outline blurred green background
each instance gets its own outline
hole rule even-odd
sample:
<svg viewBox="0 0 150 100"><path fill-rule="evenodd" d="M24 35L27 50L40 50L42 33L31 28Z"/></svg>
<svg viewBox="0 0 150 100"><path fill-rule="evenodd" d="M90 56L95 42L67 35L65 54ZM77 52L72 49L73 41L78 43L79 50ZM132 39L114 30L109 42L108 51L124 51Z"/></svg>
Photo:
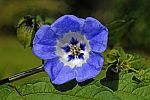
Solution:
<svg viewBox="0 0 150 100"><path fill-rule="evenodd" d="M56 19L65 14L73 14L79 17L85 18L89 16L95 17L108 27L110 31L109 36L109 48L118 47L123 47L126 52L137 53L147 59L143 62L149 65L150 63L150 18L149 20L150 12L150 0L0 0L0 57L0 79L2 79L25 70L41 65L41 60L36 57L32 52L30 48L24 49L18 41L16 37L16 25L20 18L26 15L31 15L35 16L40 15L44 19L48 17ZM27 80L37 78L42 76L46 76L46 73L41 73L34 75L27 78L16 81L16 82L20 83Z"/></svg>

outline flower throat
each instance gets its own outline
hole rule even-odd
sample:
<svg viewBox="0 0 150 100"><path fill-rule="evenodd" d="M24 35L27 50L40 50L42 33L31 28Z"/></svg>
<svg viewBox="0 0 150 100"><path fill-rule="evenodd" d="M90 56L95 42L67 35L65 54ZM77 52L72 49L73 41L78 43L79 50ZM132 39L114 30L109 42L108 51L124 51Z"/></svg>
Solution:
<svg viewBox="0 0 150 100"><path fill-rule="evenodd" d="M73 37L72 37L69 44L68 44L61 48L64 49L64 50L68 55L69 53L68 57L68 61L76 59L84 59L84 53L81 52L85 50L85 43L82 43L78 41L78 40Z"/></svg>

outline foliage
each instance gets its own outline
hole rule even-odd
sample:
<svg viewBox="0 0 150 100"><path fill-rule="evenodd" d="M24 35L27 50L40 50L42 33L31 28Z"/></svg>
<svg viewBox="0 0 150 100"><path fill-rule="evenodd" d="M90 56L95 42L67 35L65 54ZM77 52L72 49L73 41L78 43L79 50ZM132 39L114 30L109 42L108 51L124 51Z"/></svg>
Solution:
<svg viewBox="0 0 150 100"><path fill-rule="evenodd" d="M105 62L105 66L107 66L106 73L106 77L105 75L102 79L88 80L84 82L80 83L78 83L74 80L71 81L62 85L56 85L51 83L49 78L48 77L44 77L37 80L35 80L28 82L23 83L25 84L19 85L15 85L11 83L5 84L1 86L0 87L0 99L3 100L11 100L14 98L17 100L25 100L23 99L32 100L38 100L53 99L51 100L60 99L67 99L71 100L78 99L84 100L89 99L95 99L100 100L98 99L106 100L110 100L108 99L115 100L146 100L150 98L150 69L143 69L141 68L137 70L139 71L128 71L132 68L132 64L129 68L129 69L125 67L120 67L123 69L119 71L118 72L113 70L112 71L113 66L117 66L115 67L121 66L117 63L113 63L119 60L121 64L121 62L127 60L130 62L139 64L140 59L138 56L138 60L137 62L137 57L129 54L127 54L122 50L124 49L115 49L108 51L103 55L108 55L104 57L108 59Z"/></svg>
<svg viewBox="0 0 150 100"><path fill-rule="evenodd" d="M53 84L50 82L48 77L43 78L29 82L19 86L15 86L12 84L6 84L2 86L0 86L0 99L3 100L11 100L14 98L17 100L25 100L23 99L32 100L43 100L50 99L55 100L60 99L64 100L68 99L70 100L79 99L83 100L90 99L95 99L100 100L98 99L107 100L145 100L150 98L150 89L149 91L150 85L150 70L148 69L146 70L141 70L138 74L134 73L121 73L119 74L119 78L115 77L111 78L107 77L99 81L100 80L96 80L89 83L85 85L85 82L76 84L76 82L75 81L68 83L71 85L66 84L61 86L57 86ZM72 85L74 86L73 89L68 89L66 92L65 88L67 88Z"/></svg>
<svg viewBox="0 0 150 100"><path fill-rule="evenodd" d="M130 54L125 53L123 49L122 48L118 48L116 49L108 50L104 53L103 54L105 58L105 67L110 68L108 67L112 67L112 70L115 72L124 71L128 72L130 70L137 72L137 70L135 70L133 66L135 63L138 63L143 59L138 56Z"/></svg>

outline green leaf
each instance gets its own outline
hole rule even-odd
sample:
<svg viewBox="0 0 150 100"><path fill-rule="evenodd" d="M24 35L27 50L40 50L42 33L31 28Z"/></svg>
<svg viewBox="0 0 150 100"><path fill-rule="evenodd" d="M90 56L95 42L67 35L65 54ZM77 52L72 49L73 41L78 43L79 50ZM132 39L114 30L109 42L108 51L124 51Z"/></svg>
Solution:
<svg viewBox="0 0 150 100"><path fill-rule="evenodd" d="M110 51L107 55L107 62L109 63L113 63L117 61L119 59L115 59L120 57L119 53L117 49L113 49L111 50Z"/></svg>
<svg viewBox="0 0 150 100"><path fill-rule="evenodd" d="M115 92L117 96L118 96L125 100L125 99L132 100L146 100L150 99L150 85L150 81L145 78L142 79L144 80L140 80L141 79L140 76L136 77L136 78L141 81L137 81L133 80L134 78L133 74L131 72L130 74L126 74L129 76L125 76L121 79L123 80L120 80L120 84L117 91ZM147 71L144 71L143 76L143 77L146 76ZM150 72L148 76L150 77ZM145 82L148 81L149 81L149 82Z"/></svg>
<svg viewBox="0 0 150 100"><path fill-rule="evenodd" d="M72 81L72 83L63 85L60 86L51 84L51 83L48 77L46 77L23 84L19 86L15 86L11 84L7 84L0 86L0 100L49 100L78 100L76 99L83 100L92 100L90 99L97 100L149 100L150 98L150 69L145 69L147 70L140 70L139 73L133 73L135 72L129 73L113 73L108 70L106 74L107 74L105 79L104 77L102 80L93 81L85 85L85 83L80 83L73 85L71 85L75 83L75 81ZM73 86L73 89L68 87Z"/></svg>
<svg viewBox="0 0 150 100"><path fill-rule="evenodd" d="M101 80L101 83L106 86L113 90L115 95L121 98L121 100L149 100L150 98L150 69L146 69L148 70L142 70L138 72L140 73L121 73L120 75L113 77L111 77L115 75L110 75L106 77L107 78Z"/></svg>
<svg viewBox="0 0 150 100"><path fill-rule="evenodd" d="M113 91L106 87L101 85L99 81L94 81L88 84L89 85L81 86L77 85L71 90L65 91L67 92L62 92L55 89L53 85L50 83L49 78L44 78L28 83L23 84L25 85L17 86L12 86L11 84L7 84L0 87L0 100L13 100L15 97L15 100L19 99L20 100L55 100L75 100L79 99L80 100L88 100L92 99L103 100L120 100L119 97L115 96L113 93Z"/></svg>
<svg viewBox="0 0 150 100"><path fill-rule="evenodd" d="M22 98L18 92L16 88L10 85L2 85L4 86L0 86L0 100L14 100L15 97L15 100L20 100Z"/></svg>

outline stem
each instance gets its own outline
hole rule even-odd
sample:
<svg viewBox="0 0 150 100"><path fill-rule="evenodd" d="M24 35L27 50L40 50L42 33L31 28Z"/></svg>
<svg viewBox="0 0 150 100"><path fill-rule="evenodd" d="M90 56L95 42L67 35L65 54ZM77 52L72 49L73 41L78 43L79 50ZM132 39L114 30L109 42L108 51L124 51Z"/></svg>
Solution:
<svg viewBox="0 0 150 100"><path fill-rule="evenodd" d="M0 80L0 85L7 83L9 83L15 80L23 78L37 73L44 71L43 65L40 66L32 69L30 69L28 70L17 74L9 77L2 80Z"/></svg>

